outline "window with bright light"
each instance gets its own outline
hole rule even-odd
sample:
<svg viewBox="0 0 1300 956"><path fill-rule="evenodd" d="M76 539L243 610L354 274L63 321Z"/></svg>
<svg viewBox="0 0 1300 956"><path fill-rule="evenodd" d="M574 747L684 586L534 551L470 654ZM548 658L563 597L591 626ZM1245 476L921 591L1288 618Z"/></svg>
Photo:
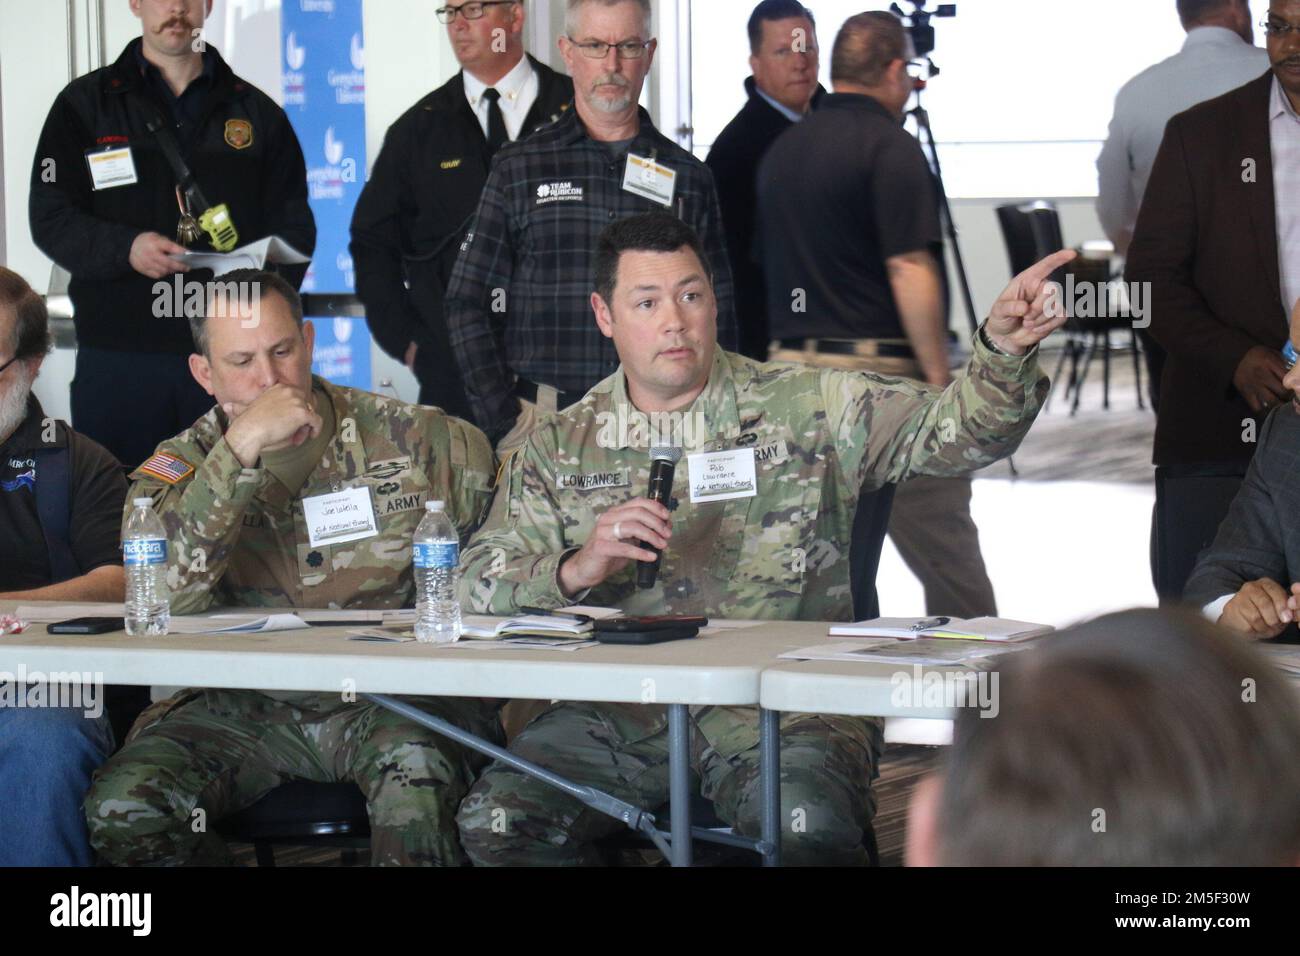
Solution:
<svg viewBox="0 0 1300 956"><path fill-rule="evenodd" d="M940 70L923 97L938 142L946 186L953 198L1044 196L1080 197L1097 195L1096 158L1104 140L1118 90L1131 76L1178 51L1185 37L1172 0L1093 0L1072 4L1064 0L958 0L956 18L932 18L937 43L931 57ZM745 102L743 80L749 75L746 24L754 5L746 0L694 0L691 4L693 125L696 155L704 156L718 134ZM805 3L817 18L823 83L829 90L831 47L840 26L848 17L868 9L887 9L890 4L857 0L811 0ZM1253 22L1264 19L1268 0L1251 0ZM1263 46L1262 31L1256 27L1256 45ZM900 6L910 12L914 5L900 0ZM932 13L939 4L930 1L925 7Z"/></svg>

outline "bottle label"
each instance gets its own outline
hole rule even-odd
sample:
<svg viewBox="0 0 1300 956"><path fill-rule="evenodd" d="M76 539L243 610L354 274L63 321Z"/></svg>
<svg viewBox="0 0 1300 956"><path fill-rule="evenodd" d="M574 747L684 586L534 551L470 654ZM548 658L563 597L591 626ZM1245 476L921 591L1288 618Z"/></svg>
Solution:
<svg viewBox="0 0 1300 956"><path fill-rule="evenodd" d="M128 567L143 566L153 566L166 564L167 558L167 540L162 538L154 539L129 539L123 542L124 565Z"/></svg>
<svg viewBox="0 0 1300 956"><path fill-rule="evenodd" d="M421 569L438 569L457 568L459 561L459 544L454 542L446 543L418 543L414 545L413 550L414 567Z"/></svg>

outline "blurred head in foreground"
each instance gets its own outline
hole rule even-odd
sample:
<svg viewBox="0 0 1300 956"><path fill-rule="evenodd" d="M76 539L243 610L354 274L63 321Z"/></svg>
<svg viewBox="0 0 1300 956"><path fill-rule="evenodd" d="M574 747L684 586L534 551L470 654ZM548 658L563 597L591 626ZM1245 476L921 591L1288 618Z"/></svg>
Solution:
<svg viewBox="0 0 1300 956"><path fill-rule="evenodd" d="M1014 654L1000 668L998 716L984 719L974 707L959 710L944 768L917 787L911 808L907 846L908 865L1179 866L1296 865L1300 858L1300 692L1256 650L1192 614L1137 610L1108 615L1050 637L1042 647Z"/></svg>

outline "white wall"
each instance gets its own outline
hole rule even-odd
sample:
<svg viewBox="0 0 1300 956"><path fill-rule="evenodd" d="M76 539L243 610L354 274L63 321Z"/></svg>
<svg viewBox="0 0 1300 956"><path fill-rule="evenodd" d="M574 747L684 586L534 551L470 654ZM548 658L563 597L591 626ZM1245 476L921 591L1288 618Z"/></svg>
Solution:
<svg viewBox="0 0 1300 956"><path fill-rule="evenodd" d="M40 131L52 101L65 84L78 73L77 63L88 64L99 56L97 6L84 0L29 2L25 0L0 0L0 145L0 190L4 197L1 225L0 262L23 275L40 292L46 291L52 263L31 242L27 216L28 185ZM48 414L66 418L69 414L68 385L72 376L73 353L61 349L46 360L35 389Z"/></svg>
<svg viewBox="0 0 1300 956"><path fill-rule="evenodd" d="M0 155L0 174L4 195L5 265L25 276L40 292L45 290L49 275L50 262L32 245L27 224L28 182L41 127L54 98L73 76L69 63L68 15L64 2L33 3L22 0L0 0L0 95L4 96L0 116L3 151Z"/></svg>

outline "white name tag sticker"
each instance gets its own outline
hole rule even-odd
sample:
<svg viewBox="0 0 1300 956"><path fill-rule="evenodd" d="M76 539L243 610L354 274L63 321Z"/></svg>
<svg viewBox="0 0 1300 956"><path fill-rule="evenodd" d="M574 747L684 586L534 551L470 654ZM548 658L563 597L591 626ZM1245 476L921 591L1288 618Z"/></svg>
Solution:
<svg viewBox="0 0 1300 956"><path fill-rule="evenodd" d="M754 497L757 493L757 487L754 448L748 448L710 453L696 453L688 456L690 499L691 503L702 503L739 498Z"/></svg>
<svg viewBox="0 0 1300 956"><path fill-rule="evenodd" d="M675 171L648 158L629 153L623 183L623 189L671 208L673 200L677 175Z"/></svg>
<svg viewBox="0 0 1300 956"><path fill-rule="evenodd" d="M138 181L131 148L126 146L121 148L87 153L86 157L95 191L134 184Z"/></svg>
<svg viewBox="0 0 1300 956"><path fill-rule="evenodd" d="M368 488L352 488L345 491L303 499L304 517L312 547L349 542L369 537L378 533L376 521Z"/></svg>

